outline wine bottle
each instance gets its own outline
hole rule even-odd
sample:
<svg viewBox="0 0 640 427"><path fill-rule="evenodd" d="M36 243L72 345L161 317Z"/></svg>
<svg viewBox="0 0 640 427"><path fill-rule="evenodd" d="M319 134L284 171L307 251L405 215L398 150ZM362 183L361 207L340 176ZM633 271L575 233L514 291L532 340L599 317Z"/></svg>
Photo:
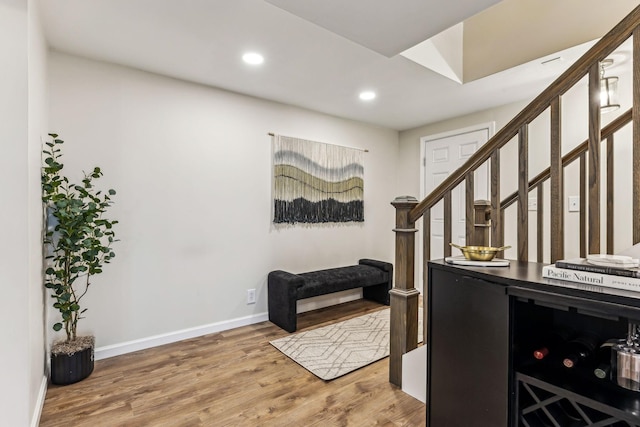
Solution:
<svg viewBox="0 0 640 427"><path fill-rule="evenodd" d="M565 350L565 356L562 363L567 368L573 368L584 360L591 356L598 345L598 339L594 335L588 334L583 334L567 342Z"/></svg>
<svg viewBox="0 0 640 427"><path fill-rule="evenodd" d="M541 341L540 345L533 351L533 357L538 360L543 360L550 354L558 350L562 345L565 342L572 337L573 333L570 329L564 328L558 328L560 329L555 329L548 332Z"/></svg>
<svg viewBox="0 0 640 427"><path fill-rule="evenodd" d="M613 338L615 339L610 339L601 344L599 348L596 353L596 366L593 372L595 376L601 379L610 379L611 363L611 350L615 345L625 343L627 340L619 338Z"/></svg>

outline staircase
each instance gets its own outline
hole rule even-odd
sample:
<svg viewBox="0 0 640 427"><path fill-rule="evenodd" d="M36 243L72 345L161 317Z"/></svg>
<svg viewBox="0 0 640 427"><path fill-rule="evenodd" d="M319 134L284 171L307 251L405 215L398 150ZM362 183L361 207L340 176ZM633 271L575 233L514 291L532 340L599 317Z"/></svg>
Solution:
<svg viewBox="0 0 640 427"><path fill-rule="evenodd" d="M400 386L402 382L402 355L416 347L419 291L414 287L416 222L422 219L424 281L426 290L427 262L431 257L431 210L442 201L444 210L444 256L451 256L451 208L452 190L463 183L465 191L466 233L467 244L503 246L505 241L505 223L510 219L516 221L515 236L508 235L509 245L515 244L518 261L555 261L564 257L566 236L564 212L564 188L566 179L579 182L580 205L579 224L579 252L583 257L588 253L612 253L614 245L614 178L614 148L616 137L624 130L631 130L631 138L618 138L620 143L628 144L632 163L631 176L623 178L630 180L632 189L628 204L631 208L630 232L634 244L640 242L640 6L638 6L476 152L466 163L444 181L420 202L411 197L399 197L391 203L396 208L396 236L395 283L391 293L391 334L389 376L390 382ZM600 98L600 63L629 39L633 47L632 66L632 107L602 129L601 123ZM588 139L566 154L562 153L562 97L583 79L588 80ZM543 114L549 114L549 166L529 181L529 128L532 122ZM474 213L482 204L475 203L474 188L474 171L488 163L491 187L488 204L489 232L478 231ZM517 164L517 191L505 197L501 195L501 153L517 152L517 158L503 160ZM532 191L538 200L535 216L535 233L530 232L528 201ZM528 241L535 238L536 256L530 260ZM548 224L545 223L544 202L549 206ZM579 168L572 167L570 176L567 166L579 161ZM544 253L545 242L549 243L549 254ZM606 207L601 206L602 197L606 195Z"/></svg>

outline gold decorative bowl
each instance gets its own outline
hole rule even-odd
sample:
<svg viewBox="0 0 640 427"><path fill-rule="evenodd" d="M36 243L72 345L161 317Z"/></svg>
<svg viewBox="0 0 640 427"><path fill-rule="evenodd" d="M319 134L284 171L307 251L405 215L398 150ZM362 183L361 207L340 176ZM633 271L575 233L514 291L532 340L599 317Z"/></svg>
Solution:
<svg viewBox="0 0 640 427"><path fill-rule="evenodd" d="M510 248L511 246L496 247L484 246L460 246L450 242L450 246L460 249L467 260L478 261L490 261L494 258L497 253Z"/></svg>

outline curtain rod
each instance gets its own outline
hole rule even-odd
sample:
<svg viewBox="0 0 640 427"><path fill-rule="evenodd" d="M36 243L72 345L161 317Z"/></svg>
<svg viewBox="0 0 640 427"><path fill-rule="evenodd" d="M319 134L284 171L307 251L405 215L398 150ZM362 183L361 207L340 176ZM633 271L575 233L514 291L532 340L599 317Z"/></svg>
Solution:
<svg viewBox="0 0 640 427"><path fill-rule="evenodd" d="M349 148L362 151L366 153L370 152L369 151L368 149L355 148L351 147L339 146L341 145L326 143L322 143L325 144L330 145L334 145L342 147ZM275 135L274 133L270 132L269 131L268 135L274 137Z"/></svg>

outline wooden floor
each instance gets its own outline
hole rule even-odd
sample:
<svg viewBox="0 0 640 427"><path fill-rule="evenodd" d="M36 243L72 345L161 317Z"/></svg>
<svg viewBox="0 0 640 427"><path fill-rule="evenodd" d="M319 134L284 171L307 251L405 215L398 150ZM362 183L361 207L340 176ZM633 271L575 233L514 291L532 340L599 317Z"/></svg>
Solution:
<svg viewBox="0 0 640 427"><path fill-rule="evenodd" d="M227 331L98 361L91 376L82 382L67 386L49 386L41 418L41 426L294 426L425 426L425 405L388 382L388 358L329 382L319 379L271 346L269 341L288 334L268 321ZM363 300L348 303L298 315L298 332L381 309L381 305Z"/></svg>

